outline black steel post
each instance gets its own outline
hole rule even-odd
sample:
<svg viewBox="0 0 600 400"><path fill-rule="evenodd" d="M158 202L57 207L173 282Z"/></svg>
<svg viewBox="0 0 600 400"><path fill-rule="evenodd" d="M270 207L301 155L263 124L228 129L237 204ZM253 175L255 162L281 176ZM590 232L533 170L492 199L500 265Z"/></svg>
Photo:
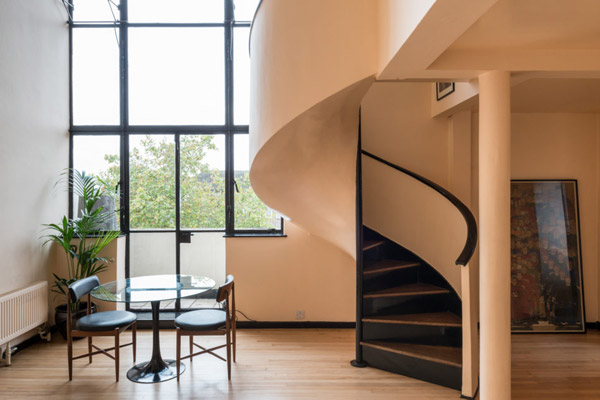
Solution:
<svg viewBox="0 0 600 400"><path fill-rule="evenodd" d="M361 150L361 109L359 109L358 140L357 149L356 172L356 268L356 339L356 358L350 362L353 367L366 367L367 365L362 358L362 348L361 344L362 336L362 304L363 300L362 295L363 266L362 251L363 235L362 212L362 166L361 159L362 155Z"/></svg>

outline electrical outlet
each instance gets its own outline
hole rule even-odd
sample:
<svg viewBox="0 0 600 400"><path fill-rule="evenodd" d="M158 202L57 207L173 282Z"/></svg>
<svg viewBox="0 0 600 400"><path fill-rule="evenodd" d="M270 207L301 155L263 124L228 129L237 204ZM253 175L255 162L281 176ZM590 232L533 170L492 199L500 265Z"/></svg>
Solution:
<svg viewBox="0 0 600 400"><path fill-rule="evenodd" d="M301 320L305 318L305 314L304 310L300 310L296 311L296 318L297 320Z"/></svg>

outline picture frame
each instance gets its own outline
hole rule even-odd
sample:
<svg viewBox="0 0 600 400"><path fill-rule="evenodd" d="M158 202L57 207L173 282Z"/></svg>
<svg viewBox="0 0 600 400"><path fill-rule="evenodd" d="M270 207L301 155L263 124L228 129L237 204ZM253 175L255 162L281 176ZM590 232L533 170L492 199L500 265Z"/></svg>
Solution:
<svg viewBox="0 0 600 400"><path fill-rule="evenodd" d="M585 314L577 181L573 179L559 180L511 180L511 328L513 333L585 333Z"/></svg>
<svg viewBox="0 0 600 400"><path fill-rule="evenodd" d="M453 82L436 82L436 100L439 101L446 97L455 91L455 83Z"/></svg>

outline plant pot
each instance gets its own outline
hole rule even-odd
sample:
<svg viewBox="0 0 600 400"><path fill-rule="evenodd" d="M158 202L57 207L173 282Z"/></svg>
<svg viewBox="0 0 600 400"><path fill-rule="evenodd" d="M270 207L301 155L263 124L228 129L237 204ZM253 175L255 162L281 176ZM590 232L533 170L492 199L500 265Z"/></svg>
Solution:
<svg viewBox="0 0 600 400"><path fill-rule="evenodd" d="M67 304L63 304L56 307L55 312L55 322L56 326L62 337L66 340L67 338ZM79 302L79 311L72 312L71 319L72 317L72 326L76 328L77 321L84 316L87 315L87 302ZM92 302L91 308L91 312L94 313L96 312L96 304ZM77 338L73 338L73 340L78 340L83 338L79 337Z"/></svg>

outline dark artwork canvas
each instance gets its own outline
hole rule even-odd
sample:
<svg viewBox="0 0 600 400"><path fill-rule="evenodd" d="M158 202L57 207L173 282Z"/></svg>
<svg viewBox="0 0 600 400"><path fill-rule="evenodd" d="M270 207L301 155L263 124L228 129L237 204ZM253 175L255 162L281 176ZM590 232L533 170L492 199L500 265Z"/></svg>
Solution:
<svg viewBox="0 0 600 400"><path fill-rule="evenodd" d="M557 180L555 181L512 181L511 186L511 315L513 332L585 332L584 318L578 208L577 185L576 180Z"/></svg>

